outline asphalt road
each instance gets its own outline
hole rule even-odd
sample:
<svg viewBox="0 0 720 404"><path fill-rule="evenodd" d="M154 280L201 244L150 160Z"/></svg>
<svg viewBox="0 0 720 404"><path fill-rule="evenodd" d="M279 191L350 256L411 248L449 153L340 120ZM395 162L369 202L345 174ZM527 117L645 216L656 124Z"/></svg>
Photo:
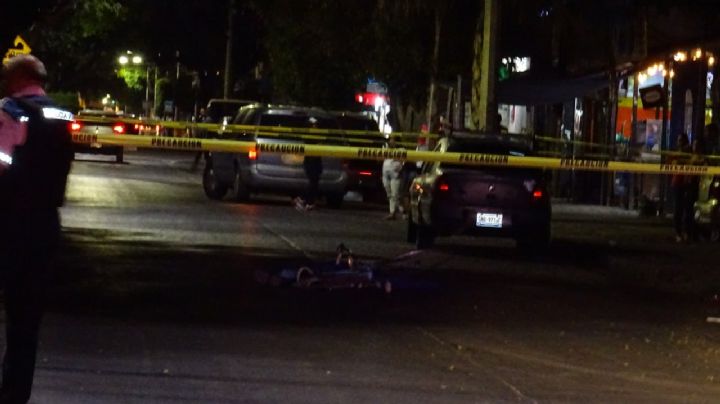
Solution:
<svg viewBox="0 0 720 404"><path fill-rule="evenodd" d="M462 238L440 239L435 250L417 253L404 240L405 223L384 221L382 206L348 202L343 209L297 213L286 198L264 195L247 204L208 201L202 193L199 171L191 173L192 154L129 152L124 165L98 161L103 157L85 156L74 164L63 220L64 241L43 330L33 403L414 403L537 402L716 402L720 394L720 325L706 322L707 315L720 315L720 304L710 298L720 290L720 247L706 243L679 246L672 241L669 221L641 218L620 210L555 204L552 248L540 257L521 256L510 241ZM254 279L255 271L313 265L330 258L339 241L393 279L396 288L389 296L375 289L322 291L260 286Z"/></svg>

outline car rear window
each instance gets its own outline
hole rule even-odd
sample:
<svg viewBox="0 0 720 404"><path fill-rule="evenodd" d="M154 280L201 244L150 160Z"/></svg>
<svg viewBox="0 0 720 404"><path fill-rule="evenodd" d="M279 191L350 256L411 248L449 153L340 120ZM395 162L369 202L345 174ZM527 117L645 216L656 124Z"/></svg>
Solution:
<svg viewBox="0 0 720 404"><path fill-rule="evenodd" d="M517 156L529 156L530 150L522 145L491 142L481 142L463 141L461 142L453 142L448 147L448 152L465 153L472 153L498 155ZM539 173L533 169L472 165L466 165L446 163L442 163L440 167L445 170L452 170L456 169L480 171L488 173L494 173L511 172L526 175Z"/></svg>

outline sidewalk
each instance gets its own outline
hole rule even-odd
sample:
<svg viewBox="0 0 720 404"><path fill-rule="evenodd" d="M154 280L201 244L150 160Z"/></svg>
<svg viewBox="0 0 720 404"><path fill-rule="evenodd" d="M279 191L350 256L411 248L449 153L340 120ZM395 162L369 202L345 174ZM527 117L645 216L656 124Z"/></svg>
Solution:
<svg viewBox="0 0 720 404"><path fill-rule="evenodd" d="M586 204L577 204L568 202L558 199L553 199L552 204L553 214L568 215L598 216L605 217L614 217L635 218L640 217L638 210L632 209L627 209L615 206L606 206Z"/></svg>

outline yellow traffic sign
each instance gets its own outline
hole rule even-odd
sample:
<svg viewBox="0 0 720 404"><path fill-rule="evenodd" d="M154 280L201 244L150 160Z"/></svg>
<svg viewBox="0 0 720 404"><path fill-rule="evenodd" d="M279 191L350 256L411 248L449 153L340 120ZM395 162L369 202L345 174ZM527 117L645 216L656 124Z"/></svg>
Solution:
<svg viewBox="0 0 720 404"><path fill-rule="evenodd" d="M9 48L5 55L3 60L3 64L7 62L11 58L17 55L26 54L30 54L32 50L25 40L19 35L17 35L14 41L14 48Z"/></svg>

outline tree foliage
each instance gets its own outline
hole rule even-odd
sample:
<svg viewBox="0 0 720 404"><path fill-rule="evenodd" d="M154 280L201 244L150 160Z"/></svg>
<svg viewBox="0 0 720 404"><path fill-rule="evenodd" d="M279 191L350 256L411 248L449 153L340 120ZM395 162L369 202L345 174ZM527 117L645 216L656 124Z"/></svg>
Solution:
<svg viewBox="0 0 720 404"><path fill-rule="evenodd" d="M138 67L132 66L130 67L122 67L117 70L117 77L123 79L129 89L136 90L142 90L145 85L145 69Z"/></svg>
<svg viewBox="0 0 720 404"><path fill-rule="evenodd" d="M119 27L127 16L127 10L119 0L74 0L59 3L42 11L39 20L29 32L29 41L33 44L34 52L40 56L49 68L50 87L61 91L65 90L102 93L106 88L117 88L120 83L115 77L107 72L112 72L116 58L114 51Z"/></svg>

